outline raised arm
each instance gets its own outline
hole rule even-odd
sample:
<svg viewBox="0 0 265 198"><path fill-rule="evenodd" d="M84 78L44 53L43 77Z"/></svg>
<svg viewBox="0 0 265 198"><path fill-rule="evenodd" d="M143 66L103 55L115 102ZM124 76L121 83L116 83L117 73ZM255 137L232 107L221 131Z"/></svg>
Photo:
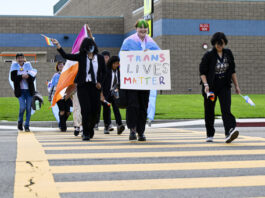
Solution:
<svg viewBox="0 0 265 198"><path fill-rule="evenodd" d="M86 28L88 35L91 39L95 40L95 39L92 34L92 32L89 26L87 25L89 24L86 24Z"/></svg>
<svg viewBox="0 0 265 198"><path fill-rule="evenodd" d="M60 53L63 58L74 61L78 61L80 59L79 54L69 54L65 53L65 52L62 48L59 42L55 39L51 39L51 40L53 43L53 44L57 46L57 49L59 53Z"/></svg>

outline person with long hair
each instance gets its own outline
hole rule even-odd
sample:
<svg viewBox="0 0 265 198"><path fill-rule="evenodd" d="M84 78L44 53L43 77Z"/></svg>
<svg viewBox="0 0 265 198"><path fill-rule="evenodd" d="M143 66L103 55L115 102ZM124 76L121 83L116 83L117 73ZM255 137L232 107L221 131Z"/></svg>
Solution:
<svg viewBox="0 0 265 198"><path fill-rule="evenodd" d="M107 67L106 77L102 86L103 94L103 115L105 128L104 129L104 134L109 134L109 130L111 122L111 110L109 104L109 102L112 106L116 122L117 128L117 134L120 135L125 130L125 126L122 123L121 115L118 107L115 101L115 97L119 97L117 95L119 89L120 75L119 70L120 60L118 56L113 56L108 60Z"/></svg>
<svg viewBox="0 0 265 198"><path fill-rule="evenodd" d="M57 103L59 110L59 120L60 118L59 126L61 131L64 132L68 129L67 128L66 122L71 113L70 112L70 107L72 106L72 102L70 98L66 100L63 97L61 100L57 101ZM49 94L48 100L51 101L56 91L56 89L60 76L64 66L64 62L62 61L58 61L56 65L56 71L57 71L53 76L51 82L51 88Z"/></svg>
<svg viewBox="0 0 265 198"><path fill-rule="evenodd" d="M231 82L233 82L235 87L236 93L240 95L240 90L235 69L235 65L234 58L233 54L231 50L224 47L227 45L228 41L224 33L220 32L216 32L211 38L212 50L205 53L201 61L199 68L200 75L202 87L202 93L204 100L204 105L205 123L207 135L206 142L213 142L214 134L215 134L214 121L215 117L214 113L215 105L217 98L219 99L222 114L222 118L225 130L225 142L229 143L238 138L239 132L236 128L236 122L235 118L231 112Z"/></svg>
<svg viewBox="0 0 265 198"><path fill-rule="evenodd" d="M59 43L56 39L52 39L52 41L57 47L58 52L62 55L62 57L69 60L78 61L79 65L78 71L76 77L74 81L77 85L77 93L81 108L82 119L83 129L83 133L82 137L83 141L89 141L94 135L94 126L95 126L100 105L100 101L101 85L104 80L105 76L105 63L104 59L102 55L98 54L98 48L96 44L93 39L89 38L85 38L82 42L80 48L79 53L75 54L66 54Z"/></svg>

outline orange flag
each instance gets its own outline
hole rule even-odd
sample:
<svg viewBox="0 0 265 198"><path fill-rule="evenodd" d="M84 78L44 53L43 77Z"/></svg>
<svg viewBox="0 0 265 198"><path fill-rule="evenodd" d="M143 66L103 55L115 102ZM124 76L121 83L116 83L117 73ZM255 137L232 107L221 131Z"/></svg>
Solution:
<svg viewBox="0 0 265 198"><path fill-rule="evenodd" d="M74 80L78 71L78 62L74 61L71 61L67 60L60 76L56 89L56 91L53 98L52 105L53 106L61 99L62 99L65 94L67 87L74 84ZM83 39L87 37L86 25L84 25L76 39L74 44L72 48L72 54L75 54L79 52L79 49Z"/></svg>

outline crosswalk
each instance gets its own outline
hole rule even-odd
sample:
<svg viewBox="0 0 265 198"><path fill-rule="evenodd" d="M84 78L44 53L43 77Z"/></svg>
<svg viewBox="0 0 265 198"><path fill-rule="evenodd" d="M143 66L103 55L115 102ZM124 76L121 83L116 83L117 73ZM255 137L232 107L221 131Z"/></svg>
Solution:
<svg viewBox="0 0 265 198"><path fill-rule="evenodd" d="M159 197L265 197L265 138L241 136L234 142L230 144L224 144L224 135L217 133L213 143L205 143L205 132L170 128L148 128L146 132L147 142L128 142L129 131L119 136L114 133L105 136L102 130L97 131L94 138L89 142L82 142L80 137L76 137L71 133L65 133L48 131L29 134L20 134L18 138L18 146L17 171L15 183L15 198L20 196L24 190L28 192L27 197L34 197L34 193L41 197ZM23 180L26 175L28 179L24 182L29 182L29 186L25 187ZM48 180L46 184L43 180Z"/></svg>

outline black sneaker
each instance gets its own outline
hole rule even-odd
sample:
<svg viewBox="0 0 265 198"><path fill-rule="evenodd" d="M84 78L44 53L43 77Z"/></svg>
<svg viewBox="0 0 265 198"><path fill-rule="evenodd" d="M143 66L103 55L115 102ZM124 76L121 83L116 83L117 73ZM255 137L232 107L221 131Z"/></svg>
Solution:
<svg viewBox="0 0 265 198"><path fill-rule="evenodd" d="M23 131L23 124L22 123L18 123L17 128L18 126L18 130Z"/></svg>
<svg viewBox="0 0 265 198"><path fill-rule="evenodd" d="M74 129L74 135L77 136L79 135L80 129L79 127L74 127L75 131Z"/></svg>
<svg viewBox="0 0 265 198"><path fill-rule="evenodd" d="M122 124L120 125L118 125L117 128L117 134L120 135L121 135L124 130L125 130L125 126Z"/></svg>
<svg viewBox="0 0 265 198"><path fill-rule="evenodd" d="M82 140L85 141L89 141L90 139L90 137L85 135L82 135Z"/></svg>
<svg viewBox="0 0 265 198"><path fill-rule="evenodd" d="M67 131L67 127L62 127L60 128L61 132L66 132Z"/></svg>
<svg viewBox="0 0 265 198"><path fill-rule="evenodd" d="M89 135L89 136L91 140L94 136L94 131L95 130L91 131Z"/></svg>
<svg viewBox="0 0 265 198"><path fill-rule="evenodd" d="M131 129L130 128L130 132L129 139L131 141L136 141L137 139L135 130Z"/></svg>
<svg viewBox="0 0 265 198"><path fill-rule="evenodd" d="M110 134L109 129L110 128L106 127L104 129L104 134Z"/></svg>
<svg viewBox="0 0 265 198"><path fill-rule="evenodd" d="M25 132L30 132L30 131L29 127L25 127Z"/></svg>
<svg viewBox="0 0 265 198"><path fill-rule="evenodd" d="M239 133L239 131L235 128L231 128L228 136L226 136L225 142L228 143L230 143L238 137Z"/></svg>
<svg viewBox="0 0 265 198"><path fill-rule="evenodd" d="M95 130L99 130L99 128L98 124L95 124L94 128Z"/></svg>
<svg viewBox="0 0 265 198"><path fill-rule="evenodd" d="M142 135L138 134L138 141L146 141L146 138L144 134L140 134Z"/></svg>

